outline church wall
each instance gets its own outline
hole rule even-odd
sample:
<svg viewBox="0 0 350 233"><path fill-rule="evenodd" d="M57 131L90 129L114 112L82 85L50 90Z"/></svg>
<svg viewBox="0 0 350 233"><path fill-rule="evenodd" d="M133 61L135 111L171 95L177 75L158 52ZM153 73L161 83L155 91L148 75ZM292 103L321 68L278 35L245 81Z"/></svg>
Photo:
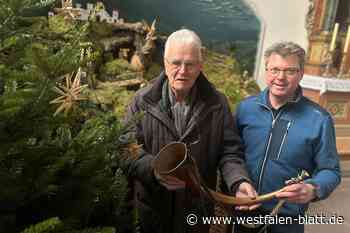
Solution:
<svg viewBox="0 0 350 233"><path fill-rule="evenodd" d="M307 49L308 43L307 36L307 32L305 28L305 20L309 4L309 0L262 0L245 0L248 6L255 12L261 23L261 30L256 62L256 67L254 77L257 81L258 85L262 88L266 86L264 82L264 70L263 51L275 42L282 41L292 41L300 44L303 48Z"/></svg>

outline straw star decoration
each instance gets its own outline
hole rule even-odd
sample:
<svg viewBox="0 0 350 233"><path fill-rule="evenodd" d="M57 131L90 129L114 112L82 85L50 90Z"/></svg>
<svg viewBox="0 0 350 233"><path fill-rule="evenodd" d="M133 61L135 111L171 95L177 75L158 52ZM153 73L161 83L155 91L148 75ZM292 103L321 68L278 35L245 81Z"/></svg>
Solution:
<svg viewBox="0 0 350 233"><path fill-rule="evenodd" d="M81 72L80 68L79 68L77 73L74 78L72 82L72 80L74 73L65 75L65 81L66 85L58 84L59 85L55 87L54 86L53 91L61 95L50 102L50 104L60 104L56 111L55 110L54 116L63 111L65 115L66 114L67 114L77 102L81 100L87 99L81 96L81 91L88 85L80 85Z"/></svg>

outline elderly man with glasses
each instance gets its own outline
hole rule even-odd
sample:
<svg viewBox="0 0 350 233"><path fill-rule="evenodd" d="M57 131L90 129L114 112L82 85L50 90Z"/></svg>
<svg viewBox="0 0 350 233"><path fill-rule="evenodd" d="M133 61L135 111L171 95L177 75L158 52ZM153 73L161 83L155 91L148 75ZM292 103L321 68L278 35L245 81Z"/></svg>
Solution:
<svg viewBox="0 0 350 233"><path fill-rule="evenodd" d="M306 170L311 176L303 182L289 185L276 196L286 201L277 214L281 217L294 220L285 224L272 224L267 227L252 229L247 228L243 225L235 225L236 232L300 233L304 232L304 224L298 222L299 217L304 215L310 202L327 198L341 181L338 153L336 147L334 125L331 115L324 109L302 95L302 90L299 84L304 74L305 50L296 44L291 42L281 42L273 45L265 51L266 80L267 88L257 96L249 97L238 105L236 112L236 125L242 138L245 149L245 159L249 174L259 194L264 194L280 189L285 186L285 182L292 177L296 177L302 170ZM276 205L278 200L274 200L263 204L254 211L254 215L269 215ZM252 215L252 212L244 214Z"/></svg>
<svg viewBox="0 0 350 233"><path fill-rule="evenodd" d="M217 185L217 171L220 170L225 190L233 195L238 194L248 197L255 197L256 193L249 180L243 161L243 153L241 141L234 128L233 119L226 97L217 91L201 71L203 62L200 39L193 31L182 29L171 34L168 38L165 45L164 60L165 71L150 85L138 91L128 109L128 119L139 112L145 113L134 129L138 143L143 146L137 159L131 162L129 170L136 181L135 193L141 232L159 233L184 232L198 232L205 233L209 231L209 224L205 225L201 223L201 216L213 216L213 203L198 196L191 192L184 182L172 176L155 174L152 164L156 155L163 147L171 142L178 141L190 145L191 155L195 160L204 183L210 188L215 189Z"/></svg>

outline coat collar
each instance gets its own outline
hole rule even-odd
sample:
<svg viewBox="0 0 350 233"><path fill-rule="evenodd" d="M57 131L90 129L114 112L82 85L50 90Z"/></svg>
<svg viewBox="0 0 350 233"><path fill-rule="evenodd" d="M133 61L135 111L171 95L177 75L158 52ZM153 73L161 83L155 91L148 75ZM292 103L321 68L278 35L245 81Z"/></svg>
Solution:
<svg viewBox="0 0 350 233"><path fill-rule="evenodd" d="M265 88L258 96L258 102L261 104L265 106L270 106L268 98L269 98L269 88ZM299 86L298 86L294 95L287 103L288 104L293 103L297 103L301 100L303 95L302 88Z"/></svg>
<svg viewBox="0 0 350 233"><path fill-rule="evenodd" d="M212 111L220 106L220 98L216 90L201 72L195 83L197 86L197 93L196 102L193 110L192 115L189 121L187 130L185 132L181 137L178 135L174 125L171 120L167 111L162 111L160 104L162 96L162 88L164 83L167 79L166 75L162 72L159 77L155 80L150 88L144 95L144 100L147 105L149 105L146 110L150 113L164 124L170 131L179 141L183 141L197 125L200 122Z"/></svg>

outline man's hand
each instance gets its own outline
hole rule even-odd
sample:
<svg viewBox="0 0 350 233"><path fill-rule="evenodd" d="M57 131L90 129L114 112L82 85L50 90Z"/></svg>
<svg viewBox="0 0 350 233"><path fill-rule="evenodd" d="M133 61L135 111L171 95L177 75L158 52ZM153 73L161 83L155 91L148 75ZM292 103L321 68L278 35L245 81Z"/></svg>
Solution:
<svg viewBox="0 0 350 233"><path fill-rule="evenodd" d="M315 191L316 187L314 185L306 183L299 183L295 184L287 185L282 191L277 194L276 195L277 198L284 198L286 201L295 203L304 204L309 202L315 198L316 196Z"/></svg>
<svg viewBox="0 0 350 233"><path fill-rule="evenodd" d="M239 186L236 192L236 197L247 198L247 197L252 198L254 198L258 196L256 191L252 185L250 183L246 182L242 182ZM262 204L253 204L255 205L246 206L248 205L236 206L237 211L238 210L253 210L259 207Z"/></svg>
<svg viewBox="0 0 350 233"><path fill-rule="evenodd" d="M159 183L168 189L168 190L173 191L178 189L182 189L186 187L186 183L183 181L173 176L169 175L159 175L158 173L154 172L154 174Z"/></svg>

